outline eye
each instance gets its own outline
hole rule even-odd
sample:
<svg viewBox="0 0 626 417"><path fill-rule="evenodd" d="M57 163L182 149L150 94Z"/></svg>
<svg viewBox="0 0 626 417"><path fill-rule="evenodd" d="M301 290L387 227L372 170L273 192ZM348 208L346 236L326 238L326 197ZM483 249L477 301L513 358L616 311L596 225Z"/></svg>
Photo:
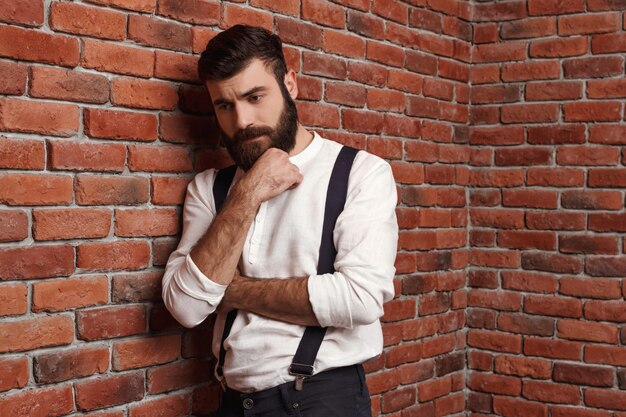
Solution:
<svg viewBox="0 0 626 417"><path fill-rule="evenodd" d="M222 103L217 106L217 109L221 111L225 111L231 109L232 105L229 103Z"/></svg>
<svg viewBox="0 0 626 417"><path fill-rule="evenodd" d="M255 103L261 101L262 97L262 95L253 95L249 97L249 101Z"/></svg>

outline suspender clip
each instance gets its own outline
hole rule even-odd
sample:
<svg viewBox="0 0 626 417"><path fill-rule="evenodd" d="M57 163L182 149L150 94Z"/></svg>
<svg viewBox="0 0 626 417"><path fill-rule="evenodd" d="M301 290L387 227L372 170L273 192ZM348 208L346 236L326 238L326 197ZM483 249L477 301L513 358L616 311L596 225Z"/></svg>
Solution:
<svg viewBox="0 0 626 417"><path fill-rule="evenodd" d="M306 378L312 376L314 371L313 365L302 364L298 363L292 363L289 368L289 374L296 377L295 382L295 391L302 391L303 387L303 383Z"/></svg>

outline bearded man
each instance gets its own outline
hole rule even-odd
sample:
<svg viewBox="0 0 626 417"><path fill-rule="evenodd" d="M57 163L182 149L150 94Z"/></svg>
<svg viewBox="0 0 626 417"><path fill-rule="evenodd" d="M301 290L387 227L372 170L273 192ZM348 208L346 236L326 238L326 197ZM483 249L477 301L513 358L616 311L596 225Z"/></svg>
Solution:
<svg viewBox="0 0 626 417"><path fill-rule="evenodd" d="M213 169L199 173L188 186L183 215L183 234L178 248L169 258L163 280L163 298L170 313L185 327L198 326L210 313L217 312L212 349L218 360L216 374L225 387L218 416L243 416L371 416L370 403L362 362L381 354L383 342L380 321L384 303L393 297L393 281L398 229L395 213L396 189L389 164L374 155L344 147L304 128L299 122L295 102L298 91L295 71L287 69L279 37L262 28L237 25L212 38L199 60L199 73L209 93L224 142L235 164L230 177Z"/></svg>

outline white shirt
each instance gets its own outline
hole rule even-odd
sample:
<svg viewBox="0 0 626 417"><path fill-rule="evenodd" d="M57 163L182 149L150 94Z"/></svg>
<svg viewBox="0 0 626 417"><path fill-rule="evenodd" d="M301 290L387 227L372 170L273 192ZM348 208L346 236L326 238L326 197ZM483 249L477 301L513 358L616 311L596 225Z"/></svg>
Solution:
<svg viewBox="0 0 626 417"><path fill-rule="evenodd" d="M350 174L345 208L338 218L334 232L334 241L337 252L334 274L317 275L317 266L328 183L335 160L341 148L340 144L324 139L315 134L312 142L301 152L290 159L300 170L304 178L301 184L262 204L249 230L238 265L242 275L260 278L282 278L308 276L309 301L321 326L329 327L315 362L315 373L333 368L361 363L381 353L383 342L379 319L383 312L383 303L393 297L393 281L398 232L395 210L397 193L390 167L384 160L363 151L358 152ZM183 216L183 234L177 250L170 255L163 279L163 298L168 309L176 319L186 327L198 325L216 309L227 287L212 281L199 270L189 255L192 248L208 229L216 213L212 192L215 170L211 169L198 174L188 187ZM287 372L305 327L275 320L240 310L225 343L227 350L224 367L224 373L228 387L245 392L259 391L295 379ZM212 347L213 352L217 357L225 318L223 314L216 319ZM243 175L238 169L234 182Z"/></svg>

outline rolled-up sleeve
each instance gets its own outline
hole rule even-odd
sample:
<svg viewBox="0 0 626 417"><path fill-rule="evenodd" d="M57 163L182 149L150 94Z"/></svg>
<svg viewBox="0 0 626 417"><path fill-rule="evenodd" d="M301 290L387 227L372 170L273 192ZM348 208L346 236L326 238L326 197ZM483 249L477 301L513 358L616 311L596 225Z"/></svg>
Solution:
<svg viewBox="0 0 626 417"><path fill-rule="evenodd" d="M308 282L309 298L314 312L321 326L351 328L358 325L365 325L373 323L383 315L383 303L392 299L394 294L393 279L395 272L394 264L397 248L398 228L395 210L397 202L397 192L390 166L385 162L379 159L378 164L365 175L351 175L345 207L338 219L334 231L334 241L337 251L334 274L310 275Z"/></svg>
<svg viewBox="0 0 626 417"><path fill-rule="evenodd" d="M212 195L212 187L214 175L214 170L209 170L197 175L187 188L187 193L183 213L183 233L177 249L169 256L162 282L162 294L165 305L174 318L186 327L193 327L201 323L210 314L215 311L224 294L227 287L214 282L204 275L195 264L189 254L193 247L206 232L212 222L215 215L215 210Z"/></svg>

